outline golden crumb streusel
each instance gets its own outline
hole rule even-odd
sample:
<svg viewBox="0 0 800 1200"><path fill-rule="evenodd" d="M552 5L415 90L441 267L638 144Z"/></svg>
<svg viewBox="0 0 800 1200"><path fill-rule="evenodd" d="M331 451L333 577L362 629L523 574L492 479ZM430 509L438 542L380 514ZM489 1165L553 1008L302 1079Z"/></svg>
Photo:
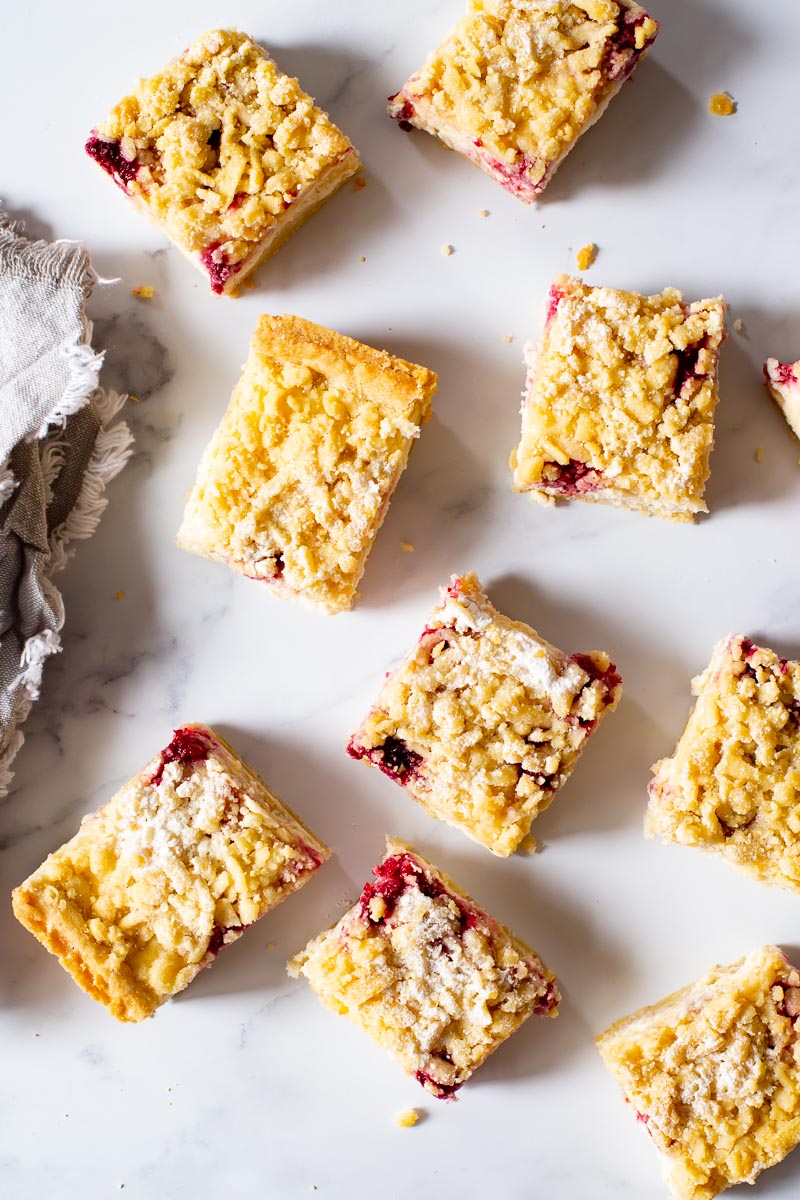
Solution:
<svg viewBox="0 0 800 1200"><path fill-rule="evenodd" d="M724 339L725 300L719 298L686 303L675 288L653 296L588 285L567 276L557 276L550 289L546 325L538 348L529 343L525 348L528 376L523 404L521 441L511 458L515 488L544 504L562 496L612 504L679 521L692 521L696 513L707 511L703 497L713 443L719 349Z"/></svg>
<svg viewBox="0 0 800 1200"><path fill-rule="evenodd" d="M507 856L525 839L534 818L547 807L573 770L588 737L608 710L613 710L621 692L621 681L607 655L599 651L569 656L543 640L534 630L499 613L486 598L474 573L451 579L417 644L384 682L376 703L348 745L348 753L378 767L407 790L432 815L459 828L498 855Z"/></svg>
<svg viewBox="0 0 800 1200"><path fill-rule="evenodd" d="M338 1014L348 1016L436 1098L448 1098L532 1014L555 1017L560 997L554 977L530 948L488 915L449 878L403 843L388 839L385 859L374 868L375 882L367 883L358 902L330 929L311 941L288 965L291 976L304 975L324 1004Z"/></svg>
<svg viewBox="0 0 800 1200"><path fill-rule="evenodd" d="M598 117L657 36L658 24L633 0L470 0L467 14L390 103L390 113L404 125L427 130L474 162L519 198L529 203L540 193L576 140Z"/></svg>
<svg viewBox="0 0 800 1200"><path fill-rule="evenodd" d="M577 267L580 271L584 271L590 268L596 260L597 254L597 246L593 243L589 243L581 248L577 253L576 258Z"/></svg>
<svg viewBox="0 0 800 1200"><path fill-rule="evenodd" d="M210 964L219 950L306 881L329 856L329 851L209 727L189 724L176 730L172 742L95 814L85 818L78 833L53 854L13 893L13 912L85 990L122 1021L140 1021L189 984L201 968Z"/></svg>
<svg viewBox="0 0 800 1200"><path fill-rule="evenodd" d="M740 1183L752 1183L761 1171L781 1161L800 1142L800 972L791 967L777 946L766 946L726 968L717 967L695 983L613 1024L597 1041L600 1054L662 1156L663 1174L675 1200L711 1200L727 1187Z"/></svg>
<svg viewBox="0 0 800 1200"><path fill-rule="evenodd" d="M736 111L736 104L732 97L727 93L714 93L709 100L709 110L712 114L722 116L728 116L733 115Z"/></svg>
<svg viewBox="0 0 800 1200"><path fill-rule="evenodd" d="M213 291L228 293L361 166L351 142L301 88L297 80L284 75L269 56L247 36L234 30L213 30L204 34L157 74L140 82L93 132L86 150L146 213L209 276Z"/></svg>
<svg viewBox="0 0 800 1200"><path fill-rule="evenodd" d="M437 379L433 372L294 316L261 317L246 364L227 411L202 460L178 537L180 547L223 562L248 577L268 583L277 595L288 596L327 613L351 608L368 554L422 423L427 419Z"/></svg>
<svg viewBox="0 0 800 1200"><path fill-rule="evenodd" d="M742 872L762 882L800 892L800 663L783 659L770 649L755 645L747 638L737 634L717 644L708 668L691 683L697 702L673 755L655 764L645 828L648 836L661 836L665 841L696 846L720 854Z"/></svg>

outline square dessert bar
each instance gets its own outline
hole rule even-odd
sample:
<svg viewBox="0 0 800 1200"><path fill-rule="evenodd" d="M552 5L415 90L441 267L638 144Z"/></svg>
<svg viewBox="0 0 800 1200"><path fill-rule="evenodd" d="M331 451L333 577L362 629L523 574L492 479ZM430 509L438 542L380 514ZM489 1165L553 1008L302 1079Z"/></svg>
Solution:
<svg viewBox="0 0 800 1200"><path fill-rule="evenodd" d="M59 961L85 991L123 1021L137 1021L151 1015L166 1000L186 987L203 967L210 965L221 948L239 938L246 928L306 882L331 853L212 729L194 724L176 729L172 742L95 814L84 819L80 831L13 892L14 915Z"/></svg>
<svg viewBox="0 0 800 1200"><path fill-rule="evenodd" d="M423 66L389 102L389 113L407 130L414 126L430 133L472 161L517 198L528 204L538 197L580 136L596 121L655 40L659 26L637 2L623 0L470 0L467 14Z"/></svg>
<svg viewBox="0 0 800 1200"><path fill-rule="evenodd" d="M459 828L499 856L509 856L528 835L533 818L547 808L572 771L583 746L604 715L618 703L622 682L608 656L601 652L567 655L542 639L534 630L497 612L485 596L474 573L451 579L417 643L396 670L388 674L373 709L349 742L348 754L377 767L405 788L433 816Z"/></svg>
<svg viewBox="0 0 800 1200"><path fill-rule="evenodd" d="M769 392L783 413L789 426L798 438L800 438L800 361L791 364L779 362L776 358L769 358L765 363L763 368Z"/></svg>
<svg viewBox="0 0 800 1200"><path fill-rule="evenodd" d="M719 350L724 338L725 301L721 298L686 303L674 288L650 297L609 288L586 286L579 280L560 275L551 286L544 330L538 347L525 346L528 373L523 401L521 442L511 458L515 490L527 492L538 502L551 505L557 497L608 503L677 521L692 521L696 513L708 511L703 498L713 444Z"/></svg>
<svg viewBox="0 0 800 1200"><path fill-rule="evenodd" d="M738 1183L752 1183L759 1172L781 1161L800 1141L800 973L790 966L778 947L767 946L726 968L716 967L699 981L615 1023L597 1041L599 1052L661 1154L664 1176L675 1200L710 1200L725 1188Z"/></svg>
<svg viewBox="0 0 800 1200"><path fill-rule="evenodd" d="M267 584L273 592L329 614L351 608L368 555L421 424L427 419L438 377L433 372L299 318L262 316L252 341L250 354L224 417L202 459L177 540L184 550L224 562L243 575Z"/></svg>
<svg viewBox="0 0 800 1200"><path fill-rule="evenodd" d="M717 644L708 668L691 683L697 702L673 755L655 764L644 830L649 837L660 835L665 842L696 846L721 855L742 872L762 882L800 892L800 663L781 658L772 650L754 645L748 638L737 634Z"/></svg>
<svg viewBox="0 0 800 1200"><path fill-rule="evenodd" d="M245 35L231 30L213 30L203 35L156 76L139 81L135 91L121 101L92 133L85 146L88 153L151 220L166 232L179 249L207 276L213 293L228 294L264 259L268 257L360 167L359 157L348 139L300 87L297 80L282 74L269 56Z"/></svg>
<svg viewBox="0 0 800 1200"><path fill-rule="evenodd" d="M387 840L386 858L373 869L375 882L366 884L358 902L332 928L311 941L288 965L291 976L304 975L325 1005L340 1015L347 1015L436 1098L449 1099L471 1075L531 1014L555 1017L560 999L555 979L531 949L491 917L446 876L400 841Z"/></svg>

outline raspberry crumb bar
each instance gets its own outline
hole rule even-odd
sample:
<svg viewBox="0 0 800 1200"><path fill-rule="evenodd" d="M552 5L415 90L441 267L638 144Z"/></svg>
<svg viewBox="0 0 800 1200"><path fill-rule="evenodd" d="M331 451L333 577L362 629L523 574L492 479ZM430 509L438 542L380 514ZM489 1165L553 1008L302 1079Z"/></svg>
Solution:
<svg viewBox="0 0 800 1200"><path fill-rule="evenodd" d="M389 102L389 112L406 131L414 126L430 133L472 161L517 198L528 204L538 197L583 132L596 121L655 40L659 26L635 0L470 0L467 14L423 66Z"/></svg>
<svg viewBox="0 0 800 1200"><path fill-rule="evenodd" d="M230 295L242 280L269 256L361 166L351 142L300 87L297 80L282 74L269 56L246 35L227 29L206 32L159 74L139 82L135 91L120 102L86 142L86 151L150 219L167 233L180 250L207 276L213 293Z"/></svg>
<svg viewBox="0 0 800 1200"><path fill-rule="evenodd" d="M292 315L260 317L247 361L224 418L203 456L176 541L184 550L223 562L247 577L269 585L270 591L330 614L351 608L369 552L421 426L428 418L438 378L433 372Z"/></svg>
<svg viewBox="0 0 800 1200"><path fill-rule="evenodd" d="M776 358L769 358L765 363L763 368L769 392L783 413L789 426L798 438L800 438L800 361L791 364L779 362Z"/></svg>
<svg viewBox="0 0 800 1200"><path fill-rule="evenodd" d="M716 967L703 978L654 1005L616 1022L597 1041L599 1052L661 1154L665 1179L676 1200L710 1200L732 1184L752 1182L761 1171L781 1161L800 1141L800 973L789 965L778 947L767 946L726 968Z"/></svg>
<svg viewBox="0 0 800 1200"><path fill-rule="evenodd" d="M176 729L172 742L95 814L85 818L79 832L13 892L14 915L59 961L85 991L123 1021L138 1021L150 1015L164 1002L187 986L202 967L210 965L221 948L237 939L248 926L305 883L331 853L212 729L194 724Z"/></svg>
<svg viewBox="0 0 800 1200"><path fill-rule="evenodd" d="M672 757L655 763L645 827L648 837L659 835L667 842L696 846L720 854L742 872L762 882L800 892L800 663L781 658L772 650L754 645L748 638L737 634L717 644L708 668L691 683L697 702Z"/></svg>
<svg viewBox="0 0 800 1200"><path fill-rule="evenodd" d="M509 856L528 835L533 819L548 806L571 773L583 746L606 712L617 706L622 682L608 656L602 652L568 655L543 640L534 630L497 612L482 592L478 579L472 573L451 579L417 643L397 669L388 675L374 707L348 744L348 754L377 767L402 786L433 816L459 828L499 856Z"/></svg>
<svg viewBox="0 0 800 1200"><path fill-rule="evenodd" d="M531 1014L555 1017L560 998L554 976L545 968L535 953L489 915L447 877L401 842L387 840L386 858L373 869L375 882L366 884L358 902L331 929L314 939L288 965L291 976L304 975L325 1005L355 1022L437 1098L449 1099L473 1073Z"/></svg>
<svg viewBox="0 0 800 1200"><path fill-rule="evenodd" d="M576 279L559 275L551 286L544 330L538 347L524 347L528 373L523 401L521 442L511 458L515 490L527 492L540 503L551 504L558 498L573 498L610 504L677 521L692 521L697 512L708 512L703 497L713 443L719 350L724 338L725 301L721 298L686 303L674 288L650 297L609 288L588 286Z"/></svg>

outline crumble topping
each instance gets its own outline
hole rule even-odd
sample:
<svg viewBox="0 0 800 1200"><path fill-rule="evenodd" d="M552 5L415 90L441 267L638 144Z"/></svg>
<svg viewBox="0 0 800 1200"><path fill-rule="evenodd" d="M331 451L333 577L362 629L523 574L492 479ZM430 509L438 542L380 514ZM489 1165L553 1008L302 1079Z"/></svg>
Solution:
<svg viewBox="0 0 800 1200"><path fill-rule="evenodd" d="M417 1109L410 1108L399 1113L395 1119L395 1124L401 1128L408 1128L413 1127L420 1121L420 1115Z"/></svg>
<svg viewBox="0 0 800 1200"><path fill-rule="evenodd" d="M410 792L431 814L458 827L497 854L507 856L526 838L535 815L547 808L572 771L583 746L606 711L617 706L622 682L608 656L601 652L569 656L544 641L533 629L499 614L483 594L475 574L467 574L444 589L420 639L400 666L387 677L374 707L349 742L348 753L378 767Z"/></svg>
<svg viewBox="0 0 800 1200"><path fill-rule="evenodd" d="M800 439L800 361L793 363L783 363L774 358L769 358L765 363L763 368L768 391L784 415L790 427L797 437Z"/></svg>
<svg viewBox="0 0 800 1200"><path fill-rule="evenodd" d="M422 422L427 418L437 379L432 372L301 319L287 316L260 318L246 364L227 411L202 460L177 541L185 549L223 561L248 577L270 584L277 594L290 595L328 613L350 608L365 562Z"/></svg>
<svg viewBox="0 0 800 1200"><path fill-rule="evenodd" d="M551 287L544 330L539 347L525 347L528 375L522 409L522 437L512 460L515 490L528 491L541 502L552 503L553 497L572 496L604 501L679 520L692 520L695 513L707 511L703 495L713 443L719 349L724 338L725 301L721 298L684 303L681 293L672 288L650 297L603 287L592 287L566 276L558 276Z"/></svg>
<svg viewBox="0 0 800 1200"><path fill-rule="evenodd" d="M149 285L140 285L131 289L131 295L137 298L147 300L151 299L155 296L155 291L153 287Z"/></svg>
<svg viewBox="0 0 800 1200"><path fill-rule="evenodd" d="M713 94L709 100L709 110L712 114L722 116L728 116L733 115L736 111L736 104L732 97L727 93L722 92Z"/></svg>
<svg viewBox="0 0 800 1200"><path fill-rule="evenodd" d="M274 231L283 214L347 157L348 165L335 187L359 169L358 157L349 140L293 79L281 73L270 57L248 37L231 29L206 32L161 72L138 83L136 90L116 105L90 137L86 150L184 251L201 258L216 291L224 291L227 280Z"/></svg>
<svg viewBox="0 0 800 1200"><path fill-rule="evenodd" d="M405 129L417 124L466 154L522 199L530 201L542 190L553 170L631 72L657 36L658 24L633 0L470 0L466 16L390 103L390 111Z"/></svg>
<svg viewBox="0 0 800 1200"><path fill-rule="evenodd" d="M597 252L597 247L595 243L590 243L581 248L576 255L576 262L579 270L584 271L591 267L596 260Z"/></svg>
<svg viewBox="0 0 800 1200"><path fill-rule="evenodd" d="M788 965L778 947L768 946L726 968L715 968L702 979L658 1003L617 1022L597 1040L600 1053L663 1157L666 1179L676 1200L710 1200L725 1188L740 1182L752 1183L760 1171L782 1160L800 1138L800 1053L796 1021L799 973Z"/></svg>
<svg viewBox="0 0 800 1200"><path fill-rule="evenodd" d="M121 1020L140 1020L189 983L201 967L208 965L219 950L301 884L322 864L329 852L210 728L186 725L176 732L171 744L97 813L84 819L80 830L13 893L16 917L60 960L85 990L102 1002Z"/></svg>
<svg viewBox="0 0 800 1200"><path fill-rule="evenodd" d="M691 683L697 702L672 757L655 763L645 829L648 836L660 835L665 841L697 846L721 854L741 871L762 882L800 892L800 663L780 658L774 651L756 645L740 634L718 643L708 668Z"/></svg>
<svg viewBox="0 0 800 1200"><path fill-rule="evenodd" d="M402 843L387 841L387 857L373 869L376 882L367 884L357 904L332 928L310 942L288 965L291 976L304 975L323 1002L337 1013L348 1015L436 1098L449 1099L486 1058L532 1014L555 1016L559 997L554 978L526 945L485 913L449 879Z"/></svg>

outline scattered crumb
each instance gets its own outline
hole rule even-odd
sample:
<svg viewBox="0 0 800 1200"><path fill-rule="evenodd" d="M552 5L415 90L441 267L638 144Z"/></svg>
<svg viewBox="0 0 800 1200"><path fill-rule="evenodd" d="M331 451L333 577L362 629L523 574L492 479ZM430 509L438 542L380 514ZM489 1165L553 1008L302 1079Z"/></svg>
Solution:
<svg viewBox="0 0 800 1200"><path fill-rule="evenodd" d="M443 255L448 256L452 255L454 252L454 247L449 244L444 244L441 251Z"/></svg>
<svg viewBox="0 0 800 1200"><path fill-rule="evenodd" d="M420 1118L419 1113L416 1109L410 1108L398 1114L395 1118L395 1123L398 1127L405 1128L409 1128L415 1126L418 1122Z"/></svg>
<svg viewBox="0 0 800 1200"><path fill-rule="evenodd" d="M537 849L537 842L534 836L529 833L522 841L519 845L518 849L524 854L531 855L535 853Z"/></svg>
<svg viewBox="0 0 800 1200"><path fill-rule="evenodd" d="M488 217L490 215L489 210L488 210L483 209L479 211L479 215L484 218Z"/></svg>
<svg viewBox="0 0 800 1200"><path fill-rule="evenodd" d="M501 340L505 343L508 344L512 343L514 339L512 335L503 335Z"/></svg>
<svg viewBox="0 0 800 1200"><path fill-rule="evenodd" d="M238 298L240 291L240 286L236 286L227 294L231 298Z"/></svg>
<svg viewBox="0 0 800 1200"><path fill-rule="evenodd" d="M155 293L154 288L149 285L141 285L131 289L131 295L140 299L148 300L153 298Z"/></svg>
<svg viewBox="0 0 800 1200"><path fill-rule="evenodd" d="M362 256L359 258L359 262L363 264L364 263L366 262L366 257L364 256Z"/></svg>
<svg viewBox="0 0 800 1200"><path fill-rule="evenodd" d="M40 1034L38 1033L33 1033L32 1037L35 1038L41 1037L40 1036Z"/></svg>
<svg viewBox="0 0 800 1200"><path fill-rule="evenodd" d="M543 230L546 228L545 224L540 224L539 228L541 229L539 230Z"/></svg>
<svg viewBox="0 0 800 1200"><path fill-rule="evenodd" d="M744 325L741 318L737 318L734 322L734 331L737 333L742 333L744 329Z"/></svg>
<svg viewBox="0 0 800 1200"><path fill-rule="evenodd" d="M755 453L755 458L758 463L762 462L764 458L764 452L763 448L758 447Z"/></svg>
<svg viewBox="0 0 800 1200"><path fill-rule="evenodd" d="M595 260L597 255L597 246L593 243L589 243L581 248L576 255L577 266L580 271L584 271L591 267Z"/></svg>
<svg viewBox="0 0 800 1200"><path fill-rule="evenodd" d="M359 191L364 189L367 185L366 179L363 175L359 175L355 177L354 186L354 190Z"/></svg>
<svg viewBox="0 0 800 1200"><path fill-rule="evenodd" d="M414 546L410 543L401 540L401 549L406 552L413 552Z"/></svg>
<svg viewBox="0 0 800 1200"><path fill-rule="evenodd" d="M271 950L275 948L276 946L276 942L274 941L269 941L266 945L266 949Z"/></svg>
<svg viewBox="0 0 800 1200"><path fill-rule="evenodd" d="M120 600L124 598L124 593L123 591L119 591L115 593L115 598L116 600Z"/></svg>
<svg viewBox="0 0 800 1200"><path fill-rule="evenodd" d="M139 398L138 396L134 394L130 394L128 398L130 402L137 404L139 403Z"/></svg>
<svg viewBox="0 0 800 1200"><path fill-rule="evenodd" d="M254 280L250 275L243 280L242 286L250 290L254 289L256 285Z"/></svg>
<svg viewBox="0 0 800 1200"><path fill-rule="evenodd" d="M720 92L712 95L709 100L709 110L712 114L720 116L728 116L733 115L737 110L737 104L728 92Z"/></svg>

